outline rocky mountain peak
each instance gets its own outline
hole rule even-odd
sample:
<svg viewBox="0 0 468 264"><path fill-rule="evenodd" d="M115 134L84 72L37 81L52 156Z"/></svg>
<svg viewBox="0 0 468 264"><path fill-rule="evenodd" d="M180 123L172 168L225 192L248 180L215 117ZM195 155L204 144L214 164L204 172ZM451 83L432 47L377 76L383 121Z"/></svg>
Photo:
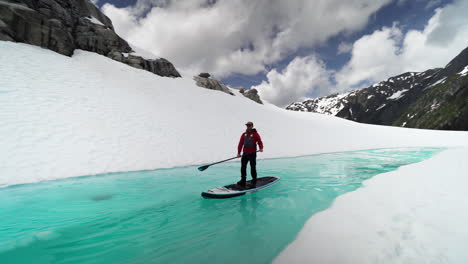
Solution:
<svg viewBox="0 0 468 264"><path fill-rule="evenodd" d="M332 115L364 123L422 128L468 130L468 47L452 60L446 67L427 70L423 72L407 72L393 77L365 88L346 93L317 98L291 104L286 109L296 111L306 111Z"/></svg>

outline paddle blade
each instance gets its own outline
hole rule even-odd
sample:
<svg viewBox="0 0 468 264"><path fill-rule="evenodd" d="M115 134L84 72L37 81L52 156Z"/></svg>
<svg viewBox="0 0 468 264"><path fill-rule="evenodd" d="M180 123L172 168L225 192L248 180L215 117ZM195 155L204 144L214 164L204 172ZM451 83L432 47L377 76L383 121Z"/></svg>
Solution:
<svg viewBox="0 0 468 264"><path fill-rule="evenodd" d="M202 166L198 168L199 171L203 171L207 169L209 166L210 165L204 165L206 166Z"/></svg>

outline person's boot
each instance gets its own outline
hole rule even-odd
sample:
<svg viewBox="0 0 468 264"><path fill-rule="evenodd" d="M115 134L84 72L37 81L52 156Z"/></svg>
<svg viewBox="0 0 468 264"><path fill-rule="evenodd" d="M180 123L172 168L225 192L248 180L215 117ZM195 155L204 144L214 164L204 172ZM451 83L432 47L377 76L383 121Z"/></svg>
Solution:
<svg viewBox="0 0 468 264"><path fill-rule="evenodd" d="M242 187L245 187L246 185L246 178L241 178L241 180L237 182L237 186L238 185Z"/></svg>
<svg viewBox="0 0 468 264"><path fill-rule="evenodd" d="M257 179L255 178L256 179L252 179L251 182L252 187L256 187Z"/></svg>

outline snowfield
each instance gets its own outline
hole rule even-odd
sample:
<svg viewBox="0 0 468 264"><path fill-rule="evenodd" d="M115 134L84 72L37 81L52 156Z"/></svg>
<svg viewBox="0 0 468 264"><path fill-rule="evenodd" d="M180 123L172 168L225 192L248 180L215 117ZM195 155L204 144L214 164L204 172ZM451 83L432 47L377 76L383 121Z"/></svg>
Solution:
<svg viewBox="0 0 468 264"><path fill-rule="evenodd" d="M468 198L466 194L468 163L464 160L468 155L468 148L462 149L450 149L423 162L401 167L397 170L376 176L364 182L365 187L338 197L331 208L317 214L310 218L295 240L275 259L274 263L329 263L344 264L361 263L433 263L462 264L468 262L468 254L466 244L468 240L468 229L465 225L468 221Z"/></svg>
<svg viewBox="0 0 468 264"><path fill-rule="evenodd" d="M246 121L253 120L265 144L265 152L259 154L259 158L283 157L319 153L375 148L417 146L456 146L468 143L468 133L419 130L361 124L326 115L288 111L272 105L260 105L244 97L238 91L232 90L237 96L198 87L190 76L175 79L159 77L147 71L136 69L96 54L79 50L70 58L36 46L0 41L0 74L2 81L0 92L0 159L2 163L0 170L0 186L109 172L140 170L209 163L235 156L240 135L244 130Z"/></svg>
<svg viewBox="0 0 468 264"><path fill-rule="evenodd" d="M422 130L361 124L327 115L288 111L269 104L260 105L244 97L234 89L235 96L198 87L190 76L174 79L160 77L93 53L78 50L71 58L34 46L0 41L0 186L10 185L109 172L140 170L209 163L236 156L239 137L245 128L244 123L249 120L253 121L265 144L265 150L258 158L287 157L319 153L378 148L422 146L451 147L468 146L468 132L454 132ZM447 260L457 260L456 255L468 254L458 250L465 244L461 242L452 249L447 242L468 241L466 230L454 229L455 225L463 227L467 219L461 215L468 208L466 200L466 149L453 149L422 163L408 166L369 180L366 187L340 197L331 209L312 217L296 241L279 257L278 262L296 261L302 263L318 259L320 263L366 263L387 262L386 256L402 255L401 260L388 258L388 263L411 263L415 260L426 259L415 263L443 263ZM436 239L434 248L427 243ZM444 247L450 254L441 251Z"/></svg>

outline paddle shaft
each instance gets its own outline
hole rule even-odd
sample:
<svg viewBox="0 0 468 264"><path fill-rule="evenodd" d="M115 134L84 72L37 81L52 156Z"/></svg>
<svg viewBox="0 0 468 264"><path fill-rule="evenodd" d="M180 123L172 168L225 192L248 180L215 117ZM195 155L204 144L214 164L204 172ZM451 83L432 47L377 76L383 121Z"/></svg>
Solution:
<svg viewBox="0 0 468 264"><path fill-rule="evenodd" d="M238 158L240 158L236 156L236 157L231 158L221 161L213 163L208 165L209 166L221 163L227 161Z"/></svg>
<svg viewBox="0 0 468 264"><path fill-rule="evenodd" d="M199 167L199 169L200 171L200 168L203 168L203 170L207 169L210 166L221 163L227 161L238 158L240 158L236 156L236 157L231 158L217 162L207 165L202 166L202 167ZM255 151L258 152L259 152L259 150Z"/></svg>

